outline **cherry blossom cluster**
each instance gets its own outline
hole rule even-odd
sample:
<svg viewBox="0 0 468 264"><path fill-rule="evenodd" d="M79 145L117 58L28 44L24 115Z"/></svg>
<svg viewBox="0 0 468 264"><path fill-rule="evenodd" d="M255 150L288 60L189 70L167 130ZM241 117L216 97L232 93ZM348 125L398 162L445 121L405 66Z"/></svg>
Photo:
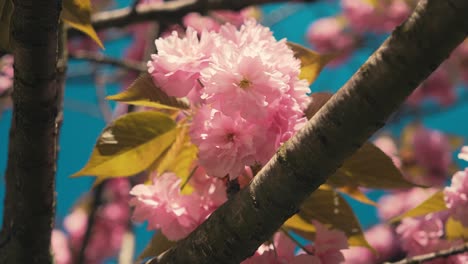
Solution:
<svg viewBox="0 0 468 264"><path fill-rule="evenodd" d="M14 60L12 55L5 55L1 57L0 58L0 96L8 89L13 85L13 72L14 72L13 68L13 64Z"/></svg>
<svg viewBox="0 0 468 264"><path fill-rule="evenodd" d="M159 176L154 174L152 185L146 185L142 184L136 185L129 193L135 197L131 199L130 204L135 207L133 215L133 220L140 222L148 220L148 229L159 229L168 239L176 241L185 237L197 227L218 207L227 200L225 183L219 179L207 176L204 170L201 167L196 170L189 183L195 189L190 195L182 194L182 179L173 173L165 173Z"/></svg>
<svg viewBox="0 0 468 264"><path fill-rule="evenodd" d="M192 140L199 148L199 164L204 167L209 176L237 178L246 166L257 164L265 164L272 156L278 147L295 133L305 122L303 111L309 100L306 94L309 90L307 81L299 79L300 63L288 47L285 40L277 41L269 29L258 24L253 20L249 20L238 29L231 24L221 25L219 32L204 31L199 35L193 28L188 28L183 38L176 31L170 36L156 40L158 54L152 55L152 60L148 62L149 70L156 85L171 96L188 98L191 103L194 114L190 133Z"/></svg>

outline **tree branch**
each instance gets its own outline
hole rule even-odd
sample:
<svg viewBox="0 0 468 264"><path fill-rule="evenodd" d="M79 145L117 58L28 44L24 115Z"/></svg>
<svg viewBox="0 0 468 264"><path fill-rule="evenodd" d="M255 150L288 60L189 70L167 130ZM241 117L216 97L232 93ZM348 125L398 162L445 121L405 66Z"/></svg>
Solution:
<svg viewBox="0 0 468 264"><path fill-rule="evenodd" d="M445 250L440 251L422 255L416 256L409 258L407 258L397 262L391 262L393 263L388 262L385 264L414 264L426 262L432 260L439 258L445 258L462 253L468 252L468 242L462 245Z"/></svg>
<svg viewBox="0 0 468 264"><path fill-rule="evenodd" d="M162 4L158 3L153 4L139 5L115 10L99 12L92 16L92 25L96 30L100 30L112 27L121 27L140 22L149 21L155 21L176 22L185 15L191 12L205 13L205 11L226 9L233 10L238 10L253 5L257 5L280 2L286 2L283 0L218 0L176 0L174 1L169 1ZM300 2L312 2L318 0L304 0Z"/></svg>
<svg viewBox="0 0 468 264"><path fill-rule="evenodd" d="M7 170L5 178L6 186L5 206L4 210L2 231L0 243L0 263L29 263L46 264L53 263L50 251L51 230L54 222L56 155L56 145L57 127L56 122L58 101L57 80L58 23L61 5L60 1L52 0L15 0L13 13L11 34L14 46L13 53L15 60L14 67L13 113L10 135Z"/></svg>
<svg viewBox="0 0 468 264"><path fill-rule="evenodd" d="M391 114L417 86L424 79L435 69L466 36L468 31L468 21L465 16L468 12L468 0L421 0L411 17L391 35L377 51L307 124L297 135L283 145L272 159L257 175L249 185L215 211L208 219L186 238L157 258L148 263L238 263L252 255L259 246L265 241L290 217L299 210L301 203L315 190L354 152L377 130L384 125L386 120Z"/></svg>
<svg viewBox="0 0 468 264"><path fill-rule="evenodd" d="M133 61L113 58L107 57L104 55L99 53L86 51L84 50L80 50L69 54L69 58L80 60L85 60L101 64L106 64L114 66L123 68L129 70L139 72L147 72L147 67L144 63Z"/></svg>

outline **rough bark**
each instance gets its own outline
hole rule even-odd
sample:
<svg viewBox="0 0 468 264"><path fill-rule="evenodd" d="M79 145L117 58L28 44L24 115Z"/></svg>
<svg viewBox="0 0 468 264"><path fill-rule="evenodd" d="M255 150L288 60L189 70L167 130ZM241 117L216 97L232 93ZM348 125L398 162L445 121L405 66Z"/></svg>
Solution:
<svg viewBox="0 0 468 264"><path fill-rule="evenodd" d="M175 1L169 1L163 4L145 5L124 8L115 10L96 13L92 18L92 24L96 30L98 30L113 27L120 27L135 23L147 21L156 21L173 22L178 21L185 15L191 12L205 13L208 11L224 9L233 10L239 10L248 6L280 2L287 2L283 0L215 0L177 0ZM304 0L302 1L295 1L298 2L312 2L317 0Z"/></svg>
<svg viewBox="0 0 468 264"><path fill-rule="evenodd" d="M0 263L52 263L50 248L51 229L53 225L55 196L54 192L56 164L56 137L58 132L56 128L57 104L57 50L58 46L57 35L61 1L51 0L15 0L11 31L14 47L15 63L14 67L13 114L10 137L6 178L6 191L4 217L0 243Z"/></svg>
<svg viewBox="0 0 468 264"><path fill-rule="evenodd" d="M417 86L423 80L435 69L466 36L468 31L468 0L421 0L413 14L402 26L398 27L376 52L307 124L294 138L284 144L268 164L259 172L250 185L241 191L212 214L206 221L187 237L157 259L153 259L148 263L238 263L253 254L260 244L267 240L287 219L299 210L300 204L340 166L344 160L356 150L378 129L384 125L386 120L391 114Z"/></svg>

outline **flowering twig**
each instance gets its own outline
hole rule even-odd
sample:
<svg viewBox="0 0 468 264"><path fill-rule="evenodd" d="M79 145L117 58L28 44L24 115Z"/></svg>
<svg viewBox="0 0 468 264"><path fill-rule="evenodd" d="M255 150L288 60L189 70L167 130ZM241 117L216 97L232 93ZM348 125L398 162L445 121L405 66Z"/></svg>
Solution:
<svg viewBox="0 0 468 264"><path fill-rule="evenodd" d="M385 264L411 264L422 263L439 258L445 258L462 253L467 252L468 252L468 242L467 242L462 245L443 250L436 252L426 254L407 258L397 262L388 262Z"/></svg>
<svg viewBox="0 0 468 264"><path fill-rule="evenodd" d="M94 52L91 52L83 50L79 50L69 54L69 57L73 59L84 60L102 64L106 64L123 68L129 70L140 72L147 72L147 67L144 63L133 61L113 58L107 57L102 54Z"/></svg>
<svg viewBox="0 0 468 264"><path fill-rule="evenodd" d="M452 50L466 38L468 30L468 21L464 18L468 10L468 2L464 0L449 0L443 1L421 0L413 14L402 26L398 27L384 43L357 72L294 137L283 145L276 154L254 178L249 185L220 207L204 222L186 238L181 240L161 256L153 259L150 263L238 263L252 255L259 246L276 232L287 219L297 212L301 204L314 191L327 180L330 175L375 132L384 125L391 113L400 106L407 96L447 58Z"/></svg>
<svg viewBox="0 0 468 264"><path fill-rule="evenodd" d="M248 6L279 2L284 2L284 0L238 0L234 1L230 0L220 0L216 1L204 0L177 0L161 3L150 4L142 5L137 5L134 9L130 7L114 10L95 13L92 18L92 23L95 29L98 30L114 27L121 27L140 22L149 21L156 21L175 22L188 13L193 12L206 13L206 11L213 10L227 9L232 10L239 10ZM317 0L305 0L302 2L312 2Z"/></svg>

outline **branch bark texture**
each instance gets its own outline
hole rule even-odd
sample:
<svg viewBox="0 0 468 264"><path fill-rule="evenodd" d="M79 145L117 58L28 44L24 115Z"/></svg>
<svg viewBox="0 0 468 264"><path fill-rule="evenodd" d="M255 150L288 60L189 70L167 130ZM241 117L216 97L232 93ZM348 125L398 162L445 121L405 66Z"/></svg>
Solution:
<svg viewBox="0 0 468 264"><path fill-rule="evenodd" d="M56 125L58 89L56 68L57 64L58 34L58 24L61 5L61 1L53 0L15 0L11 31L14 47L15 66L14 64L13 115L11 127L6 178L6 190L5 205L0 245L0 263L39 263L43 264L52 263L52 258L50 252L50 242L54 216L56 157L56 140L57 132Z"/></svg>
<svg viewBox="0 0 468 264"><path fill-rule="evenodd" d="M353 76L307 124L294 138L284 144L268 164L259 172L250 185L242 190L218 209L200 226L185 239L159 257L149 261L149 263L238 263L248 257L281 226L283 222L299 210L301 203L315 190L355 151L377 130L384 125L390 115L418 85L447 58L452 50L467 36L468 28L468 0L421 0L413 14L403 25L399 27Z"/></svg>
<svg viewBox="0 0 468 264"><path fill-rule="evenodd" d="M129 7L115 10L96 13L92 18L92 24L95 29L98 30L114 27L122 27L130 24L147 21L153 21L176 22L180 20L183 16L191 12L205 13L208 11L225 9L232 10L239 10L248 6L265 4L269 3L286 2L283 0L201 0L176 0L174 1L169 1L162 4L153 4L141 5L134 7ZM312 2L317 0L304 0L299 2Z"/></svg>

